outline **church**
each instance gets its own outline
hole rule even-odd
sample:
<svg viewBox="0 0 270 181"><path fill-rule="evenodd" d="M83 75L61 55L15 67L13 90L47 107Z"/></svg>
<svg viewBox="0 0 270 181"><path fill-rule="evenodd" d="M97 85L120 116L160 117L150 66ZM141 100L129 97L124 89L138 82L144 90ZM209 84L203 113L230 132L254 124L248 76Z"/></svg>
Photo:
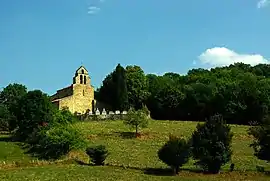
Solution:
<svg viewBox="0 0 270 181"><path fill-rule="evenodd" d="M76 113L83 114L87 112L88 111L93 111L95 106L94 92L94 88L91 84L91 80L89 74L87 70L84 66L80 66L76 71L74 76L73 79L73 84L65 88L58 90L57 90L56 94L55 94L51 96L52 102L54 104L58 107L58 109L68 108L72 113Z"/></svg>

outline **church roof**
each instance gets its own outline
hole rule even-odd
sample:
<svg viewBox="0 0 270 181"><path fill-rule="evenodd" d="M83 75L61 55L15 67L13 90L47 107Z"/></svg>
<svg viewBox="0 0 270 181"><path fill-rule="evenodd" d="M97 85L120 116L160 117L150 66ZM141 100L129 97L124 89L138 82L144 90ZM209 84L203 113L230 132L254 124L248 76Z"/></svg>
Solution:
<svg viewBox="0 0 270 181"><path fill-rule="evenodd" d="M88 71L83 65L79 67L76 71L77 72L82 68L86 70L88 73Z"/></svg>

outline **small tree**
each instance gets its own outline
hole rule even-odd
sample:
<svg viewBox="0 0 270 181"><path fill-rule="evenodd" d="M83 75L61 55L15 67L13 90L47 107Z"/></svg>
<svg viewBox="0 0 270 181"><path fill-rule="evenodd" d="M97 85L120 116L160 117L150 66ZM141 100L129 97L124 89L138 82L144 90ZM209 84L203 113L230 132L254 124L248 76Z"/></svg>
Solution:
<svg viewBox="0 0 270 181"><path fill-rule="evenodd" d="M184 164L188 162L190 155L190 151L191 145L184 139L179 138L170 136L170 139L162 146L158 152L158 158L173 169L175 174L178 174L179 172L180 167L184 165Z"/></svg>
<svg viewBox="0 0 270 181"><path fill-rule="evenodd" d="M141 128L146 128L148 126L148 122L149 120L147 116L143 110L141 110L135 111L134 109L130 109L127 114L127 118L124 120L124 124L128 125L133 128L135 128L136 132L136 138L138 135L138 129Z"/></svg>
<svg viewBox="0 0 270 181"><path fill-rule="evenodd" d="M249 129L249 134L253 136L254 137L254 141L253 142L250 146L254 148L255 153L254 155L258 158L262 160L270 161L270 122L270 118L268 115L262 122L262 124L258 126L255 126Z"/></svg>
<svg viewBox="0 0 270 181"><path fill-rule="evenodd" d="M4 106L5 108L2 107L2 110L3 111L7 111L3 109L7 109L8 113L8 115L4 116L3 113L5 112L2 112L2 113L1 118L2 116L1 123L6 125L8 130L11 131L12 131L17 128L18 125L17 124L18 121L16 115L17 110L19 107L19 102L22 97L27 93L27 89L24 85L15 83L14 84L10 84L3 89L0 93L0 104Z"/></svg>
<svg viewBox="0 0 270 181"><path fill-rule="evenodd" d="M213 173L218 173L223 165L230 161L232 153L231 146L232 137L233 135L229 126L224 123L222 116L218 115L214 115L204 124L197 124L197 130L193 132L192 139L192 152L195 159L200 160L195 163L200 166L206 171Z"/></svg>
<svg viewBox="0 0 270 181"><path fill-rule="evenodd" d="M91 159L89 159L90 161L88 162L92 162L96 165L104 165L104 162L108 155L109 154L108 151L104 145L100 145L96 146L89 147L86 149L86 153L89 157Z"/></svg>

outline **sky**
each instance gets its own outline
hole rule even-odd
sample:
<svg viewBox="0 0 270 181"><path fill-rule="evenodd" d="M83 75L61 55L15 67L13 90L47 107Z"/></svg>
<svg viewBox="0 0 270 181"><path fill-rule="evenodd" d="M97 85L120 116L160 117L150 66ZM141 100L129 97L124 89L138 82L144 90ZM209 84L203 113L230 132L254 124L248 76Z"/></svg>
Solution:
<svg viewBox="0 0 270 181"><path fill-rule="evenodd" d="M191 68L208 68L227 65L236 62L242 62L254 65L261 63L270 63L270 0L165 0L36 0L0 0L0 89L11 83L19 83L27 86L28 90L39 89L51 95L59 89L70 85L76 69L83 64L88 69L94 88L99 87L106 75L112 71L119 62L122 66L133 65L139 65L147 73L153 73L161 75L167 72L173 72L184 74Z"/></svg>

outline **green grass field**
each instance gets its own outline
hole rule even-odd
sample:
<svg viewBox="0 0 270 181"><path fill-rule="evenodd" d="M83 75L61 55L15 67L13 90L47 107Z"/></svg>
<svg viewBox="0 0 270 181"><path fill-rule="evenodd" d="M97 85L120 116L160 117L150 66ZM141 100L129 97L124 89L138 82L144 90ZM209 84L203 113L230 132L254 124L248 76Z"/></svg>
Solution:
<svg viewBox="0 0 270 181"><path fill-rule="evenodd" d="M249 146L252 140L247 134L248 127L232 125L232 130L234 134L233 143L233 155L232 162L235 163L235 172L228 172L229 164L225 166L220 174L216 175L205 175L201 173L197 173L198 169L193 164L193 159L183 167L183 171L177 176L170 176L166 170L168 167L159 160L157 156L157 151L168 139L169 133L187 138L191 136L192 132L195 128L197 123L193 122L175 121L151 121L148 128L142 130L142 136L136 139L128 137L131 130L120 121L113 121L111 122L81 122L76 125L87 137L90 143L97 144L105 144L109 150L110 154L106 161L106 166L101 167L84 165L83 163L88 163L88 159L84 151L73 152L68 155L66 159L73 160L77 160L78 162L73 161L61 163L51 163L42 161L32 162L36 159L24 154L24 151L20 149L19 143L9 141L8 136L2 136L0 140L0 180L71 180L166 180L266 180L270 180L270 176L256 171L256 165L264 166L269 169L269 164L263 161L257 159L253 155L253 150Z"/></svg>

